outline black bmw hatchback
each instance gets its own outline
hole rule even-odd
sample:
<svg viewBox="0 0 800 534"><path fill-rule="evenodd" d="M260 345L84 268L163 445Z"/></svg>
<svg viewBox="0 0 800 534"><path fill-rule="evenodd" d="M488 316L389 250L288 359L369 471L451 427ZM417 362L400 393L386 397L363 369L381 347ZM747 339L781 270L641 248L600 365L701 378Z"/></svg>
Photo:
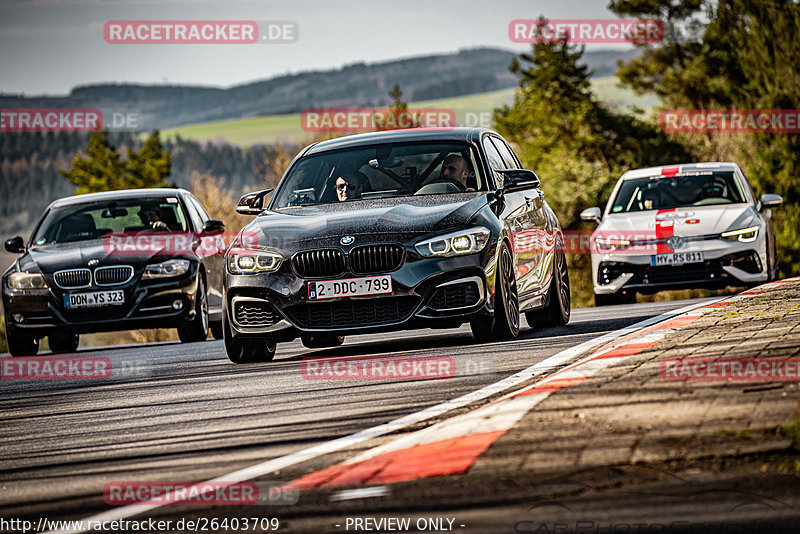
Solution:
<svg viewBox="0 0 800 534"><path fill-rule="evenodd" d="M15 356L37 354L40 337L48 336L50 348L55 352L71 352L77 348L81 333L148 328L177 328L182 342L206 340L210 328L215 337L221 337L221 278L224 267L217 236L225 229L221 221L211 220L197 199L183 189L142 189L90 194L65 198L53 202L45 211L26 246L21 236L5 241L6 251L22 254L2 276L2 295L9 350Z"/></svg>
<svg viewBox="0 0 800 534"><path fill-rule="evenodd" d="M524 169L510 147L497 133L486 129L457 128L437 130L402 130L358 135L317 143L302 150L291 163L268 205L264 201L271 189L243 196L236 211L258 216L241 231L226 255L223 319L226 354L236 363L272 360L278 343L300 337L307 348L341 345L345 335L428 327L455 327L468 322L477 341L517 337L523 312L531 326L566 324L570 314L569 282L559 223L546 202L536 173Z"/></svg>

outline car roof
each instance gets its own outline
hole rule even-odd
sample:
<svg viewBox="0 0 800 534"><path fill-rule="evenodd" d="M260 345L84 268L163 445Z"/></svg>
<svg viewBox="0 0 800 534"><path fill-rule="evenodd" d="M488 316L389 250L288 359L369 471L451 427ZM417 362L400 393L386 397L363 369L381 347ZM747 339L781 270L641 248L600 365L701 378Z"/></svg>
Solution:
<svg viewBox="0 0 800 534"><path fill-rule="evenodd" d="M72 196L59 199L53 202L52 206L56 207L101 201L146 198L162 198L178 196L188 193L185 189L177 188L147 188L145 189L134 189L111 191Z"/></svg>
<svg viewBox="0 0 800 534"><path fill-rule="evenodd" d="M630 170L624 173L620 179L623 180L680 173L714 170L727 171L731 171L739 169L738 164L731 162L703 162L699 163L690 163L669 165L657 166L639 169Z"/></svg>
<svg viewBox="0 0 800 534"><path fill-rule="evenodd" d="M352 135L316 143L308 147L303 155L315 154L332 150L393 142L434 141L476 142L482 133L487 132L498 134L490 129L466 127L449 127L447 128L421 128L403 129L374 132Z"/></svg>

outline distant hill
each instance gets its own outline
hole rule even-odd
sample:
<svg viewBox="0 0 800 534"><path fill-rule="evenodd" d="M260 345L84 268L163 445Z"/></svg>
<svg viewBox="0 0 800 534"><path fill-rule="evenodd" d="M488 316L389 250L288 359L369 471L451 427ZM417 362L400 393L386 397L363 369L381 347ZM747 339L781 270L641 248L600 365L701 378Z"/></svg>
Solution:
<svg viewBox="0 0 800 534"><path fill-rule="evenodd" d="M54 107L59 108L98 108L104 111L125 111L139 113L142 130L163 129L193 124L262 116L298 113L306 108L340 106L363 107L387 105L389 101L388 93L395 84L399 84L407 101L419 101L449 98L510 88L517 86L517 80L507 69L515 53L506 50L489 48L476 48L449 54L432 55L377 63L357 63L330 70L301 72L235 86L227 89L197 86L108 84L75 87L68 96L32 96L0 94L0 108ZM607 76L616 72L616 60L633 58L638 51L590 51L584 54L584 62L594 70L596 76Z"/></svg>

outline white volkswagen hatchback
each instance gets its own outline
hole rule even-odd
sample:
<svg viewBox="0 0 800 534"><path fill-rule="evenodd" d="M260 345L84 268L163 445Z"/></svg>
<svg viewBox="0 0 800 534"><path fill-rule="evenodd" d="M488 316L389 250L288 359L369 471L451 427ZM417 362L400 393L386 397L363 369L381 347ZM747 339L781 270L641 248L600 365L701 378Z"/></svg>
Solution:
<svg viewBox="0 0 800 534"><path fill-rule="evenodd" d="M745 286L774 279L777 275L775 240L770 208L778 206L784 201L779 195L765 194L758 200L742 171L736 163L699 163L646 168L628 171L618 181L604 212L597 207L583 210L581 219L600 223L591 240L593 288L596 306L635 302L636 293L651 294L661 290L706 287Z"/></svg>

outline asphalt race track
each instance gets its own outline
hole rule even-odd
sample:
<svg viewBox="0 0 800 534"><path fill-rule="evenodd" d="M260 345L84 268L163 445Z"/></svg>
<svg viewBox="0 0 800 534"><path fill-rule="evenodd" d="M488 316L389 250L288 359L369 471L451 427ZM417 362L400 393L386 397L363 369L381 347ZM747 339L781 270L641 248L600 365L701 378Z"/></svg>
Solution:
<svg viewBox="0 0 800 534"><path fill-rule="evenodd" d="M103 499L103 486L110 481L203 481L359 431L444 402L497 381L565 349L654 316L700 301L679 301L575 310L567 327L535 330L524 327L517 341L474 345L468 326L457 330L432 330L352 337L337 349L309 350L297 342L279 345L275 361L266 364L234 365L226 358L222 341L188 344L171 343L82 350L76 355L107 357L113 365L110 379L95 381L1 381L0 470L2 517L82 518L110 509ZM323 357L429 356L454 358L458 372L449 380L394 381L308 380L301 374L301 360L308 356ZM193 508L193 516L211 515L211 511Z"/></svg>

